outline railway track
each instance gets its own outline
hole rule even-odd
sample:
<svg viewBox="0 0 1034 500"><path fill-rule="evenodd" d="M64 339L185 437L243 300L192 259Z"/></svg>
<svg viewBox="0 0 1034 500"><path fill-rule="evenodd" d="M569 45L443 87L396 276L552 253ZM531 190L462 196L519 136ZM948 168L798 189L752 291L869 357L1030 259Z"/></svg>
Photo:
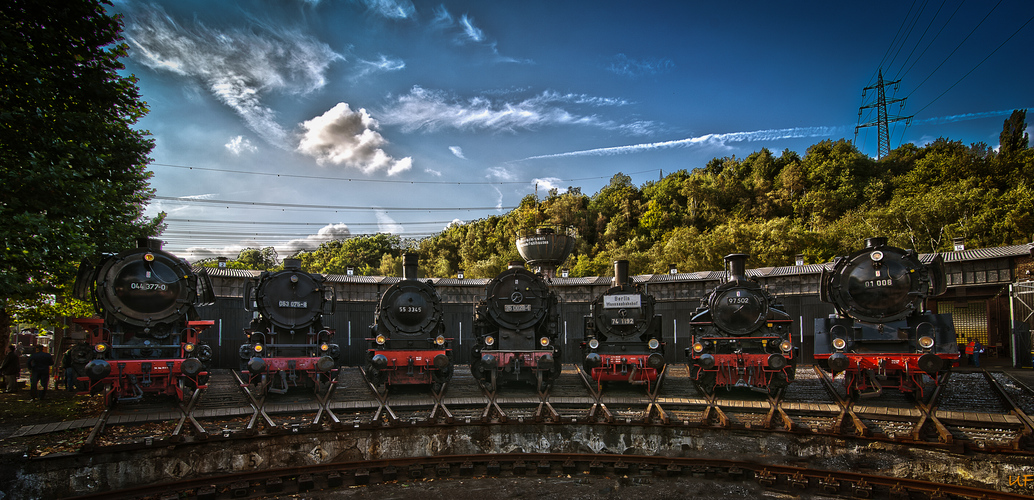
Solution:
<svg viewBox="0 0 1034 500"><path fill-rule="evenodd" d="M434 479L441 481L480 478L507 478L512 485L522 478L565 478L582 482L596 478L618 478L626 484L647 484L657 481L713 480L726 483L749 482L767 490L787 493L796 497L809 493L824 498L1022 499L1027 495L961 485L948 486L923 480L896 478L875 474L764 464L740 460L625 455L552 453L548 454L511 453L484 455L461 455L336 463L227 474L215 477L182 480L76 497L80 500L99 499L110 500L143 498L215 500L230 498L264 498L367 486L382 483L419 482Z"/></svg>
<svg viewBox="0 0 1034 500"><path fill-rule="evenodd" d="M938 391L927 391L927 401L917 401L895 392L856 401L848 400L837 382L813 367L798 367L796 381L775 399L766 393L742 389L718 391L710 398L694 385L684 365L670 365L651 399L645 387L618 383L590 388L575 366L568 364L545 395L526 384L503 385L494 395L483 390L465 366L459 366L437 401L425 386L393 388L381 395L368 385L359 368L342 368L325 405L319 404L312 389L294 388L285 393L250 399L229 370L213 371L207 390L201 394L190 415L164 401L149 400L113 407L102 422L83 421L97 435L107 426L180 419L174 436L150 436L151 441L172 438L172 442L245 433L317 432L324 430L541 422L549 424L582 423L609 425L649 425L716 428L844 436L951 449L1016 453L1034 453L1034 423L1029 416L1034 404L1034 391L1003 372L954 373ZM23 428L14 436L38 433L43 429Z"/></svg>

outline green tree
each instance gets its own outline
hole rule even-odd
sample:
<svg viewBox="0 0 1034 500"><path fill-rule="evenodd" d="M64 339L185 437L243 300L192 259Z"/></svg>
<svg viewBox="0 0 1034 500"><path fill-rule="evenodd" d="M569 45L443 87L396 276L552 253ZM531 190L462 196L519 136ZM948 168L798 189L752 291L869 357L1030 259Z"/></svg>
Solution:
<svg viewBox="0 0 1034 500"><path fill-rule="evenodd" d="M139 95L135 77L119 75L128 45L122 42L122 19L106 14L104 0L73 0L58 2L11 0L0 3L0 221L0 232L0 329L6 331L14 314L57 295L73 279L78 261L99 252L120 250L130 245L135 237L156 234L162 218L149 221L142 217L143 207L153 194L147 182L151 174L145 170L153 143L145 132L132 127L148 110Z"/></svg>
<svg viewBox="0 0 1034 500"><path fill-rule="evenodd" d="M349 266L353 267L355 273L361 275L370 275L379 271L384 263L384 255L398 256L402 250L402 242L399 236L381 233L376 234L356 236L343 240L335 240L321 244L316 250L301 253L297 256L302 262L303 268L310 272L329 274L346 274Z"/></svg>

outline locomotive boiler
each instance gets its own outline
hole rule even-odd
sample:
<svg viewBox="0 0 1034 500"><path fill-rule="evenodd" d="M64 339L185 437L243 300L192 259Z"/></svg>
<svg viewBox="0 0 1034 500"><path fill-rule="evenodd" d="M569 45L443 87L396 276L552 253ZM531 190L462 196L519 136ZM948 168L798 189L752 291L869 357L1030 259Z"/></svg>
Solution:
<svg viewBox="0 0 1034 500"><path fill-rule="evenodd" d="M86 383L90 393L104 392L105 402L109 405L117 401L138 400L146 394L172 395L183 401L185 392L206 388L207 366L213 351L202 339L202 333L215 324L212 320L198 320L197 307L213 304L214 296L211 282L205 270L194 272L187 262L161 249L161 242L156 239L139 239L138 247L113 255L104 255L97 264L88 260L80 263L74 287L74 296L81 300L94 302L98 317L72 320L86 330L86 341L73 347L72 356L81 383Z"/></svg>
<svg viewBox="0 0 1034 500"><path fill-rule="evenodd" d="M544 276L528 271L520 262L511 262L509 268L498 275L486 285L486 297L474 304L473 332L476 344L472 349L471 370L475 378L494 391L499 383L522 380L535 384L540 391L545 390L560 373L559 326L559 310L557 294L551 290Z"/></svg>
<svg viewBox="0 0 1034 500"><path fill-rule="evenodd" d="M706 393L713 393L716 387L740 387L760 389L775 393L794 379L797 356L791 340L792 320L775 297L769 293L755 280L748 277L745 270L747 254L732 254L725 257L726 269L726 280L714 288L702 301L691 320L692 344L686 351L691 376Z"/></svg>
<svg viewBox="0 0 1034 500"><path fill-rule="evenodd" d="M264 392L285 393L289 387L308 386L317 389L333 379L338 367L339 347L334 341L334 330L324 327L323 320L334 313L335 296L333 288L325 284L325 277L319 274L303 272L299 259L285 259L283 269L276 272L264 272L257 278L247 283L244 290L245 310L254 313L249 328L245 328L246 342L240 346L241 371L248 383Z"/></svg>
<svg viewBox="0 0 1034 500"><path fill-rule="evenodd" d="M417 279L419 257L411 252L403 255L403 278L385 291L381 296L375 311L375 320L371 328L373 338L369 339L367 373L374 384L388 386L394 385L433 384L438 389L451 378L453 369L453 357L449 339L446 335L441 298L430 280L423 282Z"/></svg>
<svg viewBox="0 0 1034 500"><path fill-rule="evenodd" d="M820 281L820 299L835 306L836 312L828 317L815 319L815 357L832 374L844 373L847 390L854 396L877 396L884 389L896 389L907 393L922 392L925 381L932 378L935 383L952 367L958 364L959 354L952 317L947 314L936 314L926 308L926 299L942 294L946 288L942 257L938 254L924 264L916 252L887 245L887 238L868 238L864 248L849 255L835 259L831 270L824 270Z"/></svg>
<svg viewBox="0 0 1034 500"><path fill-rule="evenodd" d="M642 291L640 286L631 282L628 275L629 263L625 260L614 261L615 275L610 289L592 301L590 315L584 318L584 337L581 344L583 353L583 367L597 383L615 381L651 385L655 382L665 366L664 345L662 341L661 316L655 313L655 297Z"/></svg>

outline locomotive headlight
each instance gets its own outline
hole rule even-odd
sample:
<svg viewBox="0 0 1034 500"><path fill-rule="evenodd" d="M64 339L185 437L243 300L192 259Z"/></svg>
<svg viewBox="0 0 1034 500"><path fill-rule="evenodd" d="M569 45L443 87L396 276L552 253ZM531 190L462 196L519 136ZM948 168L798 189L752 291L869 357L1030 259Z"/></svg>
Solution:
<svg viewBox="0 0 1034 500"><path fill-rule="evenodd" d="M871 260L875 262L880 262L884 257L884 253L881 251L877 250L872 252L871 252L870 256Z"/></svg>
<svg viewBox="0 0 1034 500"><path fill-rule="evenodd" d="M832 343L833 347L838 350L843 350L846 346L846 342L844 339L840 338L835 338Z"/></svg>
<svg viewBox="0 0 1034 500"><path fill-rule="evenodd" d="M495 343L495 338L492 336L489 336L485 337L485 344L488 346L493 346Z"/></svg>
<svg viewBox="0 0 1034 500"><path fill-rule="evenodd" d="M699 342L697 342L693 344L693 351L698 354L702 352L703 352L704 348L703 344Z"/></svg>
<svg viewBox="0 0 1034 500"><path fill-rule="evenodd" d="M101 354L105 352L109 349L108 345L104 343L99 343L94 346L95 353Z"/></svg>
<svg viewBox="0 0 1034 500"><path fill-rule="evenodd" d="M261 353L265 347L261 344L257 343L253 345L253 349L255 353Z"/></svg>
<svg viewBox="0 0 1034 500"><path fill-rule="evenodd" d="M327 352L331 349L330 348L329 344L325 343L321 343L319 347L320 351L325 352Z"/></svg>
<svg viewBox="0 0 1034 500"><path fill-rule="evenodd" d="M443 346L444 345L446 340L444 336L443 335L439 335L435 338L434 343L439 346Z"/></svg>
<svg viewBox="0 0 1034 500"><path fill-rule="evenodd" d="M934 339L928 336L924 336L919 339L919 344L921 348L925 349L929 349L933 347L934 343Z"/></svg>
<svg viewBox="0 0 1034 500"><path fill-rule="evenodd" d="M192 353L195 349L195 345L191 343L188 343L184 344L183 349L186 353Z"/></svg>
<svg viewBox="0 0 1034 500"><path fill-rule="evenodd" d="M780 349L785 353L787 353L791 351L792 347L792 343L788 340L785 340L780 343Z"/></svg>
<svg viewBox="0 0 1034 500"><path fill-rule="evenodd" d="M153 254L151 253L146 253L143 257L144 260L148 262L153 262L155 258Z"/></svg>
<svg viewBox="0 0 1034 500"><path fill-rule="evenodd" d="M540 345L543 347L547 347L550 343L550 339L547 337L541 337L539 340Z"/></svg>
<svg viewBox="0 0 1034 500"><path fill-rule="evenodd" d="M592 338L588 343L589 347L592 349L596 349L599 347L599 343L598 339Z"/></svg>
<svg viewBox="0 0 1034 500"><path fill-rule="evenodd" d="M375 340L378 345L383 345L385 344L387 339L386 338L383 334L378 334Z"/></svg>
<svg viewBox="0 0 1034 500"><path fill-rule="evenodd" d="M658 349L660 345L659 341L655 338L651 338L648 342L648 345L649 349L654 350Z"/></svg>

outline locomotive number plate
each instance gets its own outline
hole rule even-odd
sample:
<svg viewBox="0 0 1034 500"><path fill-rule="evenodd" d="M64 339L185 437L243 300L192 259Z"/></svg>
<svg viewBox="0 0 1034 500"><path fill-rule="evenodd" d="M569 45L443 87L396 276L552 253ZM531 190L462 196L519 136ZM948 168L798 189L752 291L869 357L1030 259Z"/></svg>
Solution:
<svg viewBox="0 0 1034 500"><path fill-rule="evenodd" d="M418 313L422 312L422 307L418 306L398 306L398 313Z"/></svg>
<svg viewBox="0 0 1034 500"><path fill-rule="evenodd" d="M634 325L635 323L634 318L611 318L611 325Z"/></svg>
<svg viewBox="0 0 1034 500"><path fill-rule="evenodd" d="M135 282L130 284L130 288L134 290L159 290L163 291L167 289L167 285L159 283L141 283Z"/></svg>
<svg viewBox="0 0 1034 500"><path fill-rule="evenodd" d="M504 304L503 307L504 312L531 312L531 304Z"/></svg>
<svg viewBox="0 0 1034 500"><path fill-rule="evenodd" d="M619 294L615 295L603 295L603 305L605 309L620 308L637 308L641 307L641 296L638 294Z"/></svg>
<svg viewBox="0 0 1034 500"><path fill-rule="evenodd" d="M301 308L303 309L308 308L307 301L279 301L278 303L280 308Z"/></svg>
<svg viewBox="0 0 1034 500"><path fill-rule="evenodd" d="M732 304L750 304L750 297L727 297L727 303Z"/></svg>
<svg viewBox="0 0 1034 500"><path fill-rule="evenodd" d="M864 281L864 286L868 288L873 287L894 286L894 283L892 279L883 279L881 280L868 280Z"/></svg>

